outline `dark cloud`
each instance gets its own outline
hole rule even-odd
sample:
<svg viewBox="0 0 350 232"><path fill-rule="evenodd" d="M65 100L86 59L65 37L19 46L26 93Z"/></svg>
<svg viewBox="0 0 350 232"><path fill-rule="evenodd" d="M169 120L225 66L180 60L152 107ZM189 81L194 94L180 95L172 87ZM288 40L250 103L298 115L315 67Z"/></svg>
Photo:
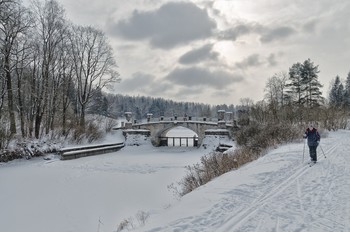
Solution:
<svg viewBox="0 0 350 232"><path fill-rule="evenodd" d="M219 33L218 38L220 40L230 40L235 41L239 36L251 33L252 32L255 30L255 26L249 25L241 24L239 25L234 27L226 30Z"/></svg>
<svg viewBox="0 0 350 232"><path fill-rule="evenodd" d="M186 2L171 2L165 4L155 11L139 11L135 10L129 19L120 21L115 25L110 25L111 34L121 36L127 39L136 40L149 39L152 46L165 49L174 47L178 45L185 44L191 41L199 39L204 39L212 36L212 32L216 27L216 23L208 15L207 11L201 9L192 3Z"/></svg>
<svg viewBox="0 0 350 232"><path fill-rule="evenodd" d="M240 68L241 69L245 69L249 67L254 67L261 66L263 63L259 54L253 54L242 60L244 61L238 62L236 63L236 67Z"/></svg>
<svg viewBox="0 0 350 232"><path fill-rule="evenodd" d="M260 41L264 43L268 43L274 41L274 40L283 39L287 37L288 37L296 32L293 28L284 26L285 27L279 27L268 31L262 34Z"/></svg>
<svg viewBox="0 0 350 232"><path fill-rule="evenodd" d="M272 54L269 55L267 59L269 66L276 66L278 64L276 60L276 55L272 53Z"/></svg>
<svg viewBox="0 0 350 232"><path fill-rule="evenodd" d="M217 52L212 51L213 46L212 44L208 44L198 49L195 49L186 53L179 58L179 62L182 64L191 64L198 63L205 60L217 60L219 53Z"/></svg>
<svg viewBox="0 0 350 232"><path fill-rule="evenodd" d="M196 67L192 67L190 68L178 68L171 72L166 78L169 82L180 85L189 87L194 86L194 87L199 86L203 86L212 87L218 89L225 89L229 85L235 82L239 82L243 80L243 77L235 75L231 73L224 71L210 71L212 70Z"/></svg>
<svg viewBox="0 0 350 232"><path fill-rule="evenodd" d="M312 21L307 22L303 25L302 29L303 27L303 31L308 32L314 32L317 24L317 21L316 20L312 20Z"/></svg>
<svg viewBox="0 0 350 232"><path fill-rule="evenodd" d="M140 93L151 94L149 95L155 94L155 95L163 93L169 90L173 89L173 85L167 82L160 82L152 75L147 74L139 72L132 74L132 77L128 78L125 78L115 87L121 90L122 92L126 93L130 92L131 93Z"/></svg>

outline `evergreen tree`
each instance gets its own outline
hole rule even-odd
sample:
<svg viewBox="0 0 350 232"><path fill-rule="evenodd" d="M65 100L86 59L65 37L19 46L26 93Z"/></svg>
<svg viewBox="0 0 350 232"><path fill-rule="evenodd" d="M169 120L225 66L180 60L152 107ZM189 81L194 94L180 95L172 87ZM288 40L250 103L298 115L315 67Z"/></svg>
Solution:
<svg viewBox="0 0 350 232"><path fill-rule="evenodd" d="M343 85L340 80L340 77L338 76L337 75L334 81L334 82L330 91L329 97L329 101L331 105L340 106L342 103L343 105L344 95L344 89Z"/></svg>
<svg viewBox="0 0 350 232"><path fill-rule="evenodd" d="M350 72L349 72L347 77L346 79L344 93L344 104L348 107L350 107Z"/></svg>
<svg viewBox="0 0 350 232"><path fill-rule="evenodd" d="M314 64L310 59L306 59L308 60L305 60L302 66L302 70L301 71L304 88L303 90L305 94L305 101L307 106L319 106L320 104L323 100L322 93L319 89L323 87L323 85L321 85L318 79L318 73L320 72L318 68L318 64L316 67Z"/></svg>
<svg viewBox="0 0 350 232"><path fill-rule="evenodd" d="M292 66L289 70L289 79L290 83L286 85L287 89L287 96L291 101L291 102L300 106L302 105L307 106L318 106L324 100L321 93L320 88L324 87L320 83L318 79L318 74L319 72L318 67L313 64L310 59L306 59L302 64L298 62L298 63L292 65Z"/></svg>
<svg viewBox="0 0 350 232"><path fill-rule="evenodd" d="M292 66L289 70L289 77L290 83L285 86L288 88L287 93L292 102L297 104L300 105L304 104L303 100L304 98L303 91L302 71L302 64L298 62L298 63L292 65Z"/></svg>

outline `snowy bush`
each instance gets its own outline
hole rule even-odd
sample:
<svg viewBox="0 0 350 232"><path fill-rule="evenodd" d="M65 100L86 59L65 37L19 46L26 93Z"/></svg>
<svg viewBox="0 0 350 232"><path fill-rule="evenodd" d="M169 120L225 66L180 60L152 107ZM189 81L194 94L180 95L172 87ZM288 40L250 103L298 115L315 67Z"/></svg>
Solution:
<svg viewBox="0 0 350 232"><path fill-rule="evenodd" d="M60 148L61 147L60 143L58 143L51 141L47 141L44 139L42 140L19 140L13 141L12 141L11 145L10 143L7 149L0 150L0 162L7 162L16 159L22 159L20 158L30 159L33 157L43 156L44 154L57 152Z"/></svg>
<svg viewBox="0 0 350 232"><path fill-rule="evenodd" d="M245 147L241 147L230 152L220 153L222 152L213 152L208 155L202 157L201 162L191 166L186 167L187 172L186 176L178 183L181 185L181 191L178 191L179 195L182 196L207 183L213 179L233 169L236 169L245 164L252 161L260 156L253 150Z"/></svg>
<svg viewBox="0 0 350 232"><path fill-rule="evenodd" d="M281 143L293 141L301 137L302 135L301 129L295 126L285 124L277 125L261 125L256 123L252 123L237 132L235 138L238 145L240 145L238 148L229 150L225 152L213 152L208 155L206 155L201 158L201 162L191 166L186 166L187 172L185 177L180 181L181 191L179 191L180 197L207 183L216 177L221 175L231 170L239 168L241 166L258 158L265 153L267 149Z"/></svg>
<svg viewBox="0 0 350 232"><path fill-rule="evenodd" d="M136 215L136 220L137 218L138 225L135 225L134 222L134 218L132 217L125 219L121 222L119 224L116 232L119 232L127 230L131 230L136 228L136 226L140 227L145 225L146 222L149 217L149 213L147 213L143 211L138 211Z"/></svg>
<svg viewBox="0 0 350 232"><path fill-rule="evenodd" d="M116 232L120 232L125 230L127 229L129 230L134 228L133 221L130 217L129 219L126 219L121 222L118 227Z"/></svg>

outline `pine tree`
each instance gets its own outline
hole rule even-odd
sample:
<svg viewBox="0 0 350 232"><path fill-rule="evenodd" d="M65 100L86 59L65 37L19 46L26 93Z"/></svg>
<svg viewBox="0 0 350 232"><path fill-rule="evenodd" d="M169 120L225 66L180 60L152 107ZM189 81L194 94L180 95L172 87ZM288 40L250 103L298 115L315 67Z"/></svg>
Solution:
<svg viewBox="0 0 350 232"><path fill-rule="evenodd" d="M330 92L329 95L329 103L338 106L342 104L344 100L344 87L340 80L340 77L338 76L336 76Z"/></svg>
<svg viewBox="0 0 350 232"><path fill-rule="evenodd" d="M350 72L349 72L345 83L344 96L344 104L348 107L350 107Z"/></svg>
<svg viewBox="0 0 350 232"><path fill-rule="evenodd" d="M292 66L289 70L289 77L290 83L285 86L288 88L287 92L288 98L291 99L291 102L298 105L302 105L310 107L311 106L318 106L324 100L321 93L320 88L324 87L320 83L318 79L318 74L319 72L318 67L313 64L310 59L306 59L302 64L298 62L298 63L292 65Z"/></svg>
<svg viewBox="0 0 350 232"><path fill-rule="evenodd" d="M298 63L292 65L292 66L289 70L289 77L290 83L285 86L288 88L287 93L292 102L297 104L300 105L304 104L303 100L304 98L303 93L302 89L303 91L302 71L302 64L298 62Z"/></svg>
<svg viewBox="0 0 350 232"><path fill-rule="evenodd" d="M304 87L303 91L305 94L305 101L307 106L318 106L323 100L322 93L319 89L323 87L323 85L321 85L318 79L318 73L320 72L318 69L318 64L316 67L310 59L304 61L301 72L303 85Z"/></svg>

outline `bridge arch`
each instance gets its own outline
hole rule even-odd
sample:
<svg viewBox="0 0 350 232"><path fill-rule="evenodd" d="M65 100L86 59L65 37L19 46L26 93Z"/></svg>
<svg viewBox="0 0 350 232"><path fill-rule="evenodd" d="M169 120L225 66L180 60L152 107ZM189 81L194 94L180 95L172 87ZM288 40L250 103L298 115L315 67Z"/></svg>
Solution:
<svg viewBox="0 0 350 232"><path fill-rule="evenodd" d="M188 128L181 126L174 126L160 134L160 146L166 146L175 147L179 146L192 147L197 147L198 145L198 134L194 131Z"/></svg>

